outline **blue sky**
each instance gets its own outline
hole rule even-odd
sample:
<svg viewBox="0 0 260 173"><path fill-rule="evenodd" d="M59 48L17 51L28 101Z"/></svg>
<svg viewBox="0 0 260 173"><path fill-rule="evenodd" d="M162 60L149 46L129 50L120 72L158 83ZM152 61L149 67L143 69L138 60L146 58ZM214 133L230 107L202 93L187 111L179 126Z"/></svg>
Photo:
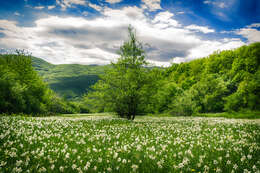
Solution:
<svg viewBox="0 0 260 173"><path fill-rule="evenodd" d="M143 42L147 55L147 59L152 63L156 65L170 65L172 62L179 63L206 56L217 50L233 49L241 46L260 41L260 0L162 0L7 0L0 0L0 50L24 49L36 56L55 64L79 63L80 64L107 64L119 58L116 52L127 38L127 28L130 24L135 28L139 40Z"/></svg>

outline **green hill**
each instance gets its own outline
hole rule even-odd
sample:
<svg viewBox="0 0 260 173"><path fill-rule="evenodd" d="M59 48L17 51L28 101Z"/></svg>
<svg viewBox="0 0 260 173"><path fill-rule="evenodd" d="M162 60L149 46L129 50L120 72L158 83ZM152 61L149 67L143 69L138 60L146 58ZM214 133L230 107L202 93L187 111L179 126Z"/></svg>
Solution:
<svg viewBox="0 0 260 173"><path fill-rule="evenodd" d="M98 75L103 73L106 66L90 65L69 64L55 65L49 63L41 59L34 57L32 57L32 59L33 65L35 69L44 80L45 81L49 84L50 88L64 98L73 100L77 99L89 90L90 90L90 86L97 82L99 79Z"/></svg>

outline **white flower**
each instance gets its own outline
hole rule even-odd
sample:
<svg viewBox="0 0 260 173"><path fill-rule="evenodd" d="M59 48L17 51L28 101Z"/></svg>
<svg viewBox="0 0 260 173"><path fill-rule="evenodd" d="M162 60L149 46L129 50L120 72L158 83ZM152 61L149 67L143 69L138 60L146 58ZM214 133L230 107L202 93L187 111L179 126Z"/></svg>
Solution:
<svg viewBox="0 0 260 173"><path fill-rule="evenodd" d="M91 165L90 162L87 162L84 168L84 170L88 170L88 169L90 166Z"/></svg>
<svg viewBox="0 0 260 173"><path fill-rule="evenodd" d="M62 173L64 171L64 167L62 166L61 165L59 169Z"/></svg>
<svg viewBox="0 0 260 173"><path fill-rule="evenodd" d="M235 170L238 168L237 164L234 164L233 167Z"/></svg>
<svg viewBox="0 0 260 173"><path fill-rule="evenodd" d="M46 172L46 168L44 167L43 167L39 169L39 172Z"/></svg>
<svg viewBox="0 0 260 173"><path fill-rule="evenodd" d="M102 162L102 158L98 158L98 162L101 163Z"/></svg>
<svg viewBox="0 0 260 173"><path fill-rule="evenodd" d="M51 170L52 170L56 167L55 166L53 163L51 166Z"/></svg>
<svg viewBox="0 0 260 173"><path fill-rule="evenodd" d="M132 168L134 172L138 169L138 165L133 164L131 167Z"/></svg>
<svg viewBox="0 0 260 173"><path fill-rule="evenodd" d="M73 164L72 167L73 170L77 168L77 165Z"/></svg>
<svg viewBox="0 0 260 173"><path fill-rule="evenodd" d="M244 155L241 159L241 162L245 161L246 157Z"/></svg>
<svg viewBox="0 0 260 173"><path fill-rule="evenodd" d="M16 162L16 166L19 167L21 165L23 161L21 160L17 161Z"/></svg>
<svg viewBox="0 0 260 173"><path fill-rule="evenodd" d="M223 171L219 168L217 168L216 171L218 173L222 172Z"/></svg>
<svg viewBox="0 0 260 173"><path fill-rule="evenodd" d="M215 165L219 163L217 162L219 161L215 160L213 162Z"/></svg>
<svg viewBox="0 0 260 173"><path fill-rule="evenodd" d="M118 157L118 153L116 152L115 151L113 158L116 159Z"/></svg>
<svg viewBox="0 0 260 173"><path fill-rule="evenodd" d="M7 163L8 162L1 161L0 166L2 166L2 167L6 165Z"/></svg>

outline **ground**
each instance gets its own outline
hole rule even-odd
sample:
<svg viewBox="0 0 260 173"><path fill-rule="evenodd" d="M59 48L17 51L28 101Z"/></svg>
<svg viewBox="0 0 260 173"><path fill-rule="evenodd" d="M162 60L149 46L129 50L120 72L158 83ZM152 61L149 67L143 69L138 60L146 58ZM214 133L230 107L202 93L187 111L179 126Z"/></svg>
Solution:
<svg viewBox="0 0 260 173"><path fill-rule="evenodd" d="M38 118L18 116L13 117L9 116L0 116L0 172L109 172L260 172L260 119L249 120L247 119L237 119L194 117L137 117L135 121L130 121L118 118L112 115L102 114L89 116L75 115L48 117L36 117Z"/></svg>

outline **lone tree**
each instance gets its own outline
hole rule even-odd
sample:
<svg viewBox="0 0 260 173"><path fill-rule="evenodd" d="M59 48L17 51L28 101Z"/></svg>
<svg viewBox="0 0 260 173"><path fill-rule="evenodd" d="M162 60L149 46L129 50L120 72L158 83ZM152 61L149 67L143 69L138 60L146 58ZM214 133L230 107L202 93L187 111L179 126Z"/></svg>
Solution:
<svg viewBox="0 0 260 173"><path fill-rule="evenodd" d="M121 117L134 120L135 116L140 112L140 107L142 95L142 87L148 82L147 75L147 69L143 67L148 64L145 60L145 53L143 49L142 44L137 40L135 30L130 25L128 28L128 34L129 38L120 48L119 52L120 58L115 63L111 63L111 67L106 70L105 74L101 76L101 80L93 86L94 91L88 95L89 103L94 99L94 100L99 102L97 106L102 105L100 111L112 111L117 113Z"/></svg>

